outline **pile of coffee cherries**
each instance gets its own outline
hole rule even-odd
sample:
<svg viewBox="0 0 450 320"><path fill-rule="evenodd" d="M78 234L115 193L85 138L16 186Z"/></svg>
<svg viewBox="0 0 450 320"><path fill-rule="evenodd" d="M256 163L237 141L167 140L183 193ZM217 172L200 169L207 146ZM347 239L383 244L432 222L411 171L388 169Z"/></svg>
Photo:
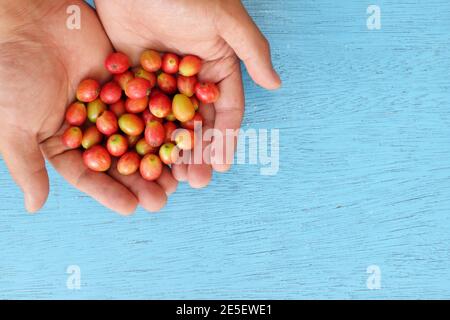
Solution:
<svg viewBox="0 0 450 320"><path fill-rule="evenodd" d="M202 126L203 119L198 110L201 103L209 104L217 101L220 93L216 84L207 82L199 82L197 76L202 67L202 59L192 55L181 57L172 53L162 54L153 50L145 50L140 57L140 66L130 69L130 60L126 54L115 52L108 56L105 62L105 67L113 76L110 81L102 85L94 79L83 80L79 85L76 92L76 101L67 108L65 119L69 126L62 136L63 144L70 149L82 148L83 152L83 160L86 166L93 171L104 172L111 168L114 156L118 158L117 171L122 175L131 175L139 171L143 178L150 181L158 179L162 172L164 165L170 166L179 160L181 150L192 150L194 146L194 129Z"/></svg>

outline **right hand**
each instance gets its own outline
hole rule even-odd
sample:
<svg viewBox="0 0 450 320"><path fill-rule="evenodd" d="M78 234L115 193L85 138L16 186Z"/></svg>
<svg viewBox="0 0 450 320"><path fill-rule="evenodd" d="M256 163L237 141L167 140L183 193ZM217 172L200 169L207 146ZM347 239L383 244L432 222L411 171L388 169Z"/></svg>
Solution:
<svg viewBox="0 0 450 320"><path fill-rule="evenodd" d="M258 84L267 89L278 89L282 83L272 64L269 44L247 12L240 0L136 0L129 2L118 0L95 0L98 13L107 33L115 48L129 55L136 64L139 60L139 56L144 50L149 48L161 51L170 51L180 54L195 54L204 60L204 66L198 79L218 83L221 93L219 100L213 105L202 105L200 111L204 119L204 133L208 128L213 128L222 133L225 138L222 143L227 150L209 148L205 146L203 163L177 164L172 167L174 176L180 181L188 181L192 187L199 188L206 186L210 181L213 169L218 172L224 172L230 168L233 158L224 155L233 154L235 144L227 144L226 129L238 130L240 126L244 111L244 93L241 76L240 61L244 62L251 77Z"/></svg>

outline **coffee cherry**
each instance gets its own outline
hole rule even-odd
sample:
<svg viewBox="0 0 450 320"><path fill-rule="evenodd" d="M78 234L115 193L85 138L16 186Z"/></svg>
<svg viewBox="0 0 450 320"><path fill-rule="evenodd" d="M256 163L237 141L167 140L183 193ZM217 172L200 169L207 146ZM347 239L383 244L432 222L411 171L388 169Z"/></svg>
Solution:
<svg viewBox="0 0 450 320"><path fill-rule="evenodd" d="M122 131L126 134L132 136L137 136L141 134L144 130L144 123L142 119L138 116L134 114L130 114L128 113L121 116L118 121L119 126Z"/></svg>
<svg viewBox="0 0 450 320"><path fill-rule="evenodd" d="M103 146L97 145L83 152L83 160L86 166L90 169L94 171L101 172L105 172L110 168L111 164L111 157L107 150Z"/></svg>
<svg viewBox="0 0 450 320"><path fill-rule="evenodd" d="M140 113L147 109L148 105L148 98L146 95L145 97L138 99L132 99L128 98L125 103L125 107L127 112L130 113Z"/></svg>
<svg viewBox="0 0 450 320"><path fill-rule="evenodd" d="M129 98L134 99L138 99L143 98L149 95L151 90L151 85L149 81L145 79L141 78L134 78L128 82L125 89L125 93Z"/></svg>
<svg viewBox="0 0 450 320"><path fill-rule="evenodd" d="M204 82L200 83L200 82L195 85L195 93L197 98L202 102L206 104L209 104L214 103L219 99L220 93L219 89L217 85L213 83Z"/></svg>
<svg viewBox="0 0 450 320"><path fill-rule="evenodd" d="M108 136L117 132L119 128L118 125L117 118L114 113L108 110L106 110L99 116L96 122L97 129L103 134Z"/></svg>
<svg viewBox="0 0 450 320"><path fill-rule="evenodd" d="M122 93L122 89L116 82L112 81L107 83L106 83L101 90L100 94L100 98L103 102L107 104L111 104L115 103L120 100Z"/></svg>
<svg viewBox="0 0 450 320"><path fill-rule="evenodd" d="M169 165L173 164L177 161L179 157L180 151L173 143L165 143L160 147L159 151L159 155L161 160L164 164Z"/></svg>
<svg viewBox="0 0 450 320"><path fill-rule="evenodd" d="M186 96L182 94L177 94L173 99L172 106L172 110L175 117L175 118L181 122L185 122L190 120L194 117L195 113L195 110L193 105L190 99Z"/></svg>
<svg viewBox="0 0 450 320"><path fill-rule="evenodd" d="M105 61L105 66L108 71L112 74L120 74L126 71L130 66L130 61L127 55L124 54L120 52L116 52L111 54L110 54Z"/></svg>
<svg viewBox="0 0 450 320"><path fill-rule="evenodd" d="M131 71L127 71L125 72L120 74L114 75L114 81L118 83L122 90L125 90L127 83L133 79L134 79L133 73Z"/></svg>
<svg viewBox="0 0 450 320"><path fill-rule="evenodd" d="M141 160L139 156L136 152L132 151L130 151L121 156L117 164L117 169L120 174L126 176L131 175L138 171L139 169L140 164Z"/></svg>
<svg viewBox="0 0 450 320"><path fill-rule="evenodd" d="M156 180L161 176L163 167L162 163L160 159L157 155L152 154L148 154L141 160L140 167L140 171L141 175L145 180L152 181Z"/></svg>
<svg viewBox="0 0 450 320"><path fill-rule="evenodd" d="M146 71L146 70L141 67L138 67L133 69L134 75L137 78L142 78L148 80L150 83L151 88L155 87L157 81L155 73Z"/></svg>
<svg viewBox="0 0 450 320"><path fill-rule="evenodd" d="M95 123L100 115L107 109L107 106L100 99L96 99L96 100L89 102L87 106L87 116L89 120L93 123Z"/></svg>
<svg viewBox="0 0 450 320"><path fill-rule="evenodd" d="M87 79L85 80L84 80L79 84L77 89L76 96L79 101L86 102L90 102L96 100L100 92L100 84L95 80L91 79Z"/></svg>
<svg viewBox="0 0 450 320"><path fill-rule="evenodd" d="M180 59L176 54L170 53L165 53L162 57L162 64L161 68L165 73L170 74L175 74L178 72L179 68Z"/></svg>
<svg viewBox="0 0 450 320"><path fill-rule="evenodd" d="M113 134L108 138L107 143L107 149L109 153L113 156L119 157L121 156L127 151L128 147L128 143L127 138L120 134Z"/></svg>
<svg viewBox="0 0 450 320"><path fill-rule="evenodd" d="M131 136L132 135L127 135L127 139L129 148L133 148L135 147L137 143L142 137L141 135Z"/></svg>
<svg viewBox="0 0 450 320"><path fill-rule="evenodd" d="M177 81L175 77L166 73L161 73L157 78L157 83L161 91L162 91L166 94L170 95L174 94L177 90Z"/></svg>
<svg viewBox="0 0 450 320"><path fill-rule="evenodd" d="M192 97L195 93L195 86L197 82L197 77L195 76L187 77L180 75L179 75L177 79L177 83L178 91L183 94L189 97Z"/></svg>
<svg viewBox="0 0 450 320"><path fill-rule="evenodd" d="M175 141L178 148L182 150L189 150L193 149L195 143L194 139L195 135L194 136L194 131L186 129L177 129L174 133L175 137Z"/></svg>
<svg viewBox="0 0 450 320"><path fill-rule="evenodd" d="M155 120L159 122L163 123L163 119L159 118L155 116L150 112L149 108L147 108L147 109L143 111L141 115L143 120L146 126L150 121Z"/></svg>
<svg viewBox="0 0 450 320"><path fill-rule="evenodd" d="M96 126L91 126L84 131L82 140L81 144L84 149L88 149L96 145L101 143L103 139L103 135L98 130Z"/></svg>
<svg viewBox="0 0 450 320"><path fill-rule="evenodd" d="M80 128L78 127L69 127L64 133L62 136L62 141L65 146L71 149L75 149L81 146L82 138L82 132Z"/></svg>
<svg viewBox="0 0 450 320"><path fill-rule="evenodd" d="M203 118L200 113L195 113L194 117L190 120L181 123L181 126L186 129L194 130L202 127L203 123Z"/></svg>
<svg viewBox="0 0 450 320"><path fill-rule="evenodd" d="M164 142L171 142L175 141L173 134L174 131L177 130L177 126L175 123L171 122L167 122L163 125L166 133Z"/></svg>
<svg viewBox="0 0 450 320"><path fill-rule="evenodd" d="M146 138L141 138L137 143L135 147L136 151L140 156L144 156L147 154L152 153L156 153L158 149L157 147L153 147L148 144L145 139Z"/></svg>
<svg viewBox="0 0 450 320"><path fill-rule="evenodd" d="M202 65L202 60L196 56L190 55L186 55L188 56L183 57L180 63L179 68L179 73L182 75L187 77L196 75L200 72Z"/></svg>
<svg viewBox="0 0 450 320"><path fill-rule="evenodd" d="M122 100L120 100L115 103L110 105L109 107L110 111L111 111L117 116L115 117L119 117L125 113L126 113L125 102Z"/></svg>
<svg viewBox="0 0 450 320"><path fill-rule="evenodd" d="M152 96L149 101L149 108L151 113L156 117L160 118L164 118L170 114L172 110L172 103L169 97L162 93L160 93Z"/></svg>
<svg viewBox="0 0 450 320"><path fill-rule="evenodd" d="M80 126L84 124L86 120L87 116L87 111L85 105L81 102L75 102L68 107L66 111L66 115L65 118L68 123L73 126Z"/></svg>
<svg viewBox="0 0 450 320"><path fill-rule="evenodd" d="M149 72L157 72L160 68L161 70L162 61L161 57L159 53L153 50L145 50L141 55L140 59L140 63L145 70Z"/></svg>
<svg viewBox="0 0 450 320"><path fill-rule="evenodd" d="M164 142L165 138L165 131L163 126L160 122L153 120L148 123L145 130L145 139L149 145L153 147L157 147L161 146Z"/></svg>
<svg viewBox="0 0 450 320"><path fill-rule="evenodd" d="M168 121L173 122L177 120L174 115L173 112L173 110L165 119Z"/></svg>
<svg viewBox="0 0 450 320"><path fill-rule="evenodd" d="M198 100L195 96L195 95L191 97L190 98L190 99L194 107L195 111L198 111L200 104Z"/></svg>

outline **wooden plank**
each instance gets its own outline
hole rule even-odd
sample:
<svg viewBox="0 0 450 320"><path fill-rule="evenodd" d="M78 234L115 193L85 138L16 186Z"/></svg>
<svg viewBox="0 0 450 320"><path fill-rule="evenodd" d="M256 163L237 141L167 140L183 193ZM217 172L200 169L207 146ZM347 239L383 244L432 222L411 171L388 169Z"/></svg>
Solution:
<svg viewBox="0 0 450 320"><path fill-rule="evenodd" d="M245 73L247 104L244 128L280 129L280 172L275 176L260 176L258 166L239 165L226 174L216 174L211 185L201 192L182 185L161 214L150 215L142 211L127 219L116 216L69 186L51 169L52 192L45 209L36 216L29 216L23 212L20 192L12 182L3 163L0 169L0 298L368 298L449 298L450 157L450 92L449 88L450 50L448 0L415 1L397 0L376 1L381 8L382 30L369 31L366 26L366 1L248 0L245 4L271 42L275 64L281 73L285 86L275 94L257 88ZM66 268L75 264L81 268L81 290L68 290ZM381 269L381 290L368 290L366 268L375 264Z"/></svg>

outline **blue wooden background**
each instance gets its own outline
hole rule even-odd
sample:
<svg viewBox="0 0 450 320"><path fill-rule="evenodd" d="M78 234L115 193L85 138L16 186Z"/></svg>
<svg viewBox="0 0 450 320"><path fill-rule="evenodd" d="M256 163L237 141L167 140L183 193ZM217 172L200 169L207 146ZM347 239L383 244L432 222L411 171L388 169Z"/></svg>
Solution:
<svg viewBox="0 0 450 320"><path fill-rule="evenodd" d="M280 128L280 172L274 177L260 176L258 166L246 165L236 166L227 174L216 174L208 189L198 191L182 185L161 214L153 215L140 211L130 219L116 216L70 186L51 169L51 195L44 209L33 217L24 212L20 191L11 180L4 165L0 162L0 298L149 298L153 299L208 298L450 298L450 33L449 4L447 0L350 0L346 1L324 0L249 0L244 3L272 44L274 61L284 80L284 87L276 93L267 92L255 86L245 73L246 101L245 128ZM382 30L369 31L366 26L366 10L371 3L381 6ZM66 268L75 264L81 268L81 290L70 290L66 285ZM371 291L366 284L369 265L377 265L381 271L381 289Z"/></svg>

